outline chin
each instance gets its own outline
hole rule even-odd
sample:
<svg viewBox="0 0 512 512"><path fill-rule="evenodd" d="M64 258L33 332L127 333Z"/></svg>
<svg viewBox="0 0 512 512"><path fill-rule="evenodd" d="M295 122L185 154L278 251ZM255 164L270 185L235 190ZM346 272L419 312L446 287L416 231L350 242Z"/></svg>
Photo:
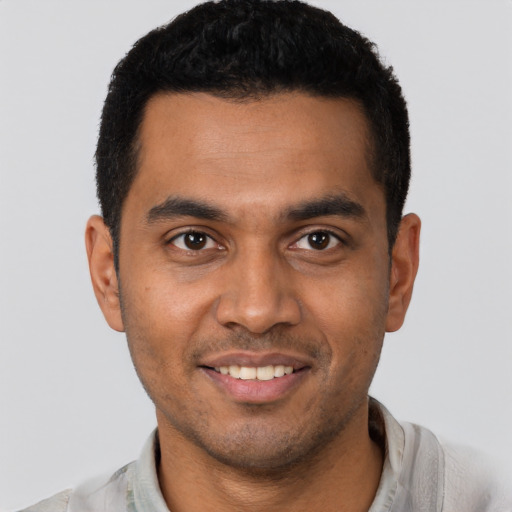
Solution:
<svg viewBox="0 0 512 512"><path fill-rule="evenodd" d="M259 424L248 424L234 426L232 430L213 436L211 432L205 437L195 434L191 440L199 448L217 462L243 473L260 477L268 475L274 479L280 475L285 476L288 471L304 464L310 465L315 459L320 458L323 451L344 427L343 423L331 425L325 430L315 430L305 425L297 425L293 428L268 424L263 425Z"/></svg>

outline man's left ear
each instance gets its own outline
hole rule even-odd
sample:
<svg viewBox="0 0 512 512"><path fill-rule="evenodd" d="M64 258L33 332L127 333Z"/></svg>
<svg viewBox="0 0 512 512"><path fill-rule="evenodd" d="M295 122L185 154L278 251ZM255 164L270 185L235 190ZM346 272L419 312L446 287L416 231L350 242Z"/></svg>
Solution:
<svg viewBox="0 0 512 512"><path fill-rule="evenodd" d="M390 277L389 303L386 324L386 332L393 332L397 330L402 326L412 295L413 287L419 264L419 245L421 222L418 216L414 214L408 214L402 218L397 237L392 252L392 261Z"/></svg>

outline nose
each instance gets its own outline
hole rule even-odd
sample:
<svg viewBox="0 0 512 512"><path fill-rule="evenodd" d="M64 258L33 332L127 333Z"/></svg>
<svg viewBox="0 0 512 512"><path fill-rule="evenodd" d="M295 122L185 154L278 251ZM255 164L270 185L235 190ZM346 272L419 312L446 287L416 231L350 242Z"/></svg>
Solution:
<svg viewBox="0 0 512 512"><path fill-rule="evenodd" d="M225 270L221 294L217 303L216 313L217 321L225 327L242 326L252 333L263 334L278 324L295 325L301 321L301 310L299 298L295 296L292 276L286 266L285 262L281 261L278 255L273 255L271 249L260 249L256 251L249 251L239 254Z"/></svg>

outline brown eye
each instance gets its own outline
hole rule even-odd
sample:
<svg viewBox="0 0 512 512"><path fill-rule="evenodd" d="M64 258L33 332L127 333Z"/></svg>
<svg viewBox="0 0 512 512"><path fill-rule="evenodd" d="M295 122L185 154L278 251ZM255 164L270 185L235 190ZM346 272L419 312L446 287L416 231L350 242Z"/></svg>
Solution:
<svg viewBox="0 0 512 512"><path fill-rule="evenodd" d="M201 249L206 245L207 238L203 233L191 232L184 235L184 242L186 246L190 249L194 250Z"/></svg>
<svg viewBox="0 0 512 512"><path fill-rule="evenodd" d="M319 250L325 249L328 245L331 237L328 233L324 232L316 232L308 235L308 242L312 248Z"/></svg>
<svg viewBox="0 0 512 512"><path fill-rule="evenodd" d="M173 238L171 241L172 244L180 249L191 251L196 251L201 250L207 248L207 249L215 247L215 243L211 237L204 233L195 231L189 231L191 232L184 233Z"/></svg>
<svg viewBox="0 0 512 512"><path fill-rule="evenodd" d="M297 248L311 250L320 251L334 247L340 244L341 242L339 238L333 234L327 231L317 231L306 235L299 239L295 245Z"/></svg>

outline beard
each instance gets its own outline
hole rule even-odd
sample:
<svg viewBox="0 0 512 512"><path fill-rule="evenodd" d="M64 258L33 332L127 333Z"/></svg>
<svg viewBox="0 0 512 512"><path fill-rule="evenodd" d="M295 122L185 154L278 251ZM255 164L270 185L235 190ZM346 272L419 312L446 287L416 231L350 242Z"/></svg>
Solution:
<svg viewBox="0 0 512 512"><path fill-rule="evenodd" d="M187 368L197 368L198 362L226 350L277 351L293 350L314 362L311 372L315 378L314 392L269 404L240 403L230 407L227 412L191 385L184 395L176 392L174 387L154 377L172 373L173 368L159 363L149 373L140 360L137 347L144 346L144 340L137 339L140 335L127 328L130 350L139 378L156 407L159 427L175 447L185 444L223 465L251 477L276 479L297 472L298 466L309 467L321 459L331 443L340 436L362 407L367 408L367 392L379 360L380 350L376 351L366 371L366 377L363 381L358 373L354 375L348 370L358 364L356 360L366 345L362 339L352 340L352 344L359 349L351 351L343 365L347 370L336 374L330 371L333 355L329 344L322 340L293 336L284 328L277 326L263 335L255 335L241 328L235 329L226 337L215 339L197 339L190 342L179 366ZM381 346L383 335L379 333Z"/></svg>
<svg viewBox="0 0 512 512"><path fill-rule="evenodd" d="M282 478L287 478L292 474L296 477L301 474L300 468L309 470L323 459L326 452L332 443L339 438L358 410L367 406L367 394L351 404L351 408L335 421L321 421L314 425L309 424L304 428L299 425L293 426L286 420L281 421L262 419L264 412L261 406L253 406L261 410L254 414L259 417L252 421L239 422L217 436L206 421L201 428L190 428L168 415L165 418L179 431L180 435L214 460L224 466L228 467L249 478L267 479L273 482ZM320 411L321 418L332 417L330 411Z"/></svg>

